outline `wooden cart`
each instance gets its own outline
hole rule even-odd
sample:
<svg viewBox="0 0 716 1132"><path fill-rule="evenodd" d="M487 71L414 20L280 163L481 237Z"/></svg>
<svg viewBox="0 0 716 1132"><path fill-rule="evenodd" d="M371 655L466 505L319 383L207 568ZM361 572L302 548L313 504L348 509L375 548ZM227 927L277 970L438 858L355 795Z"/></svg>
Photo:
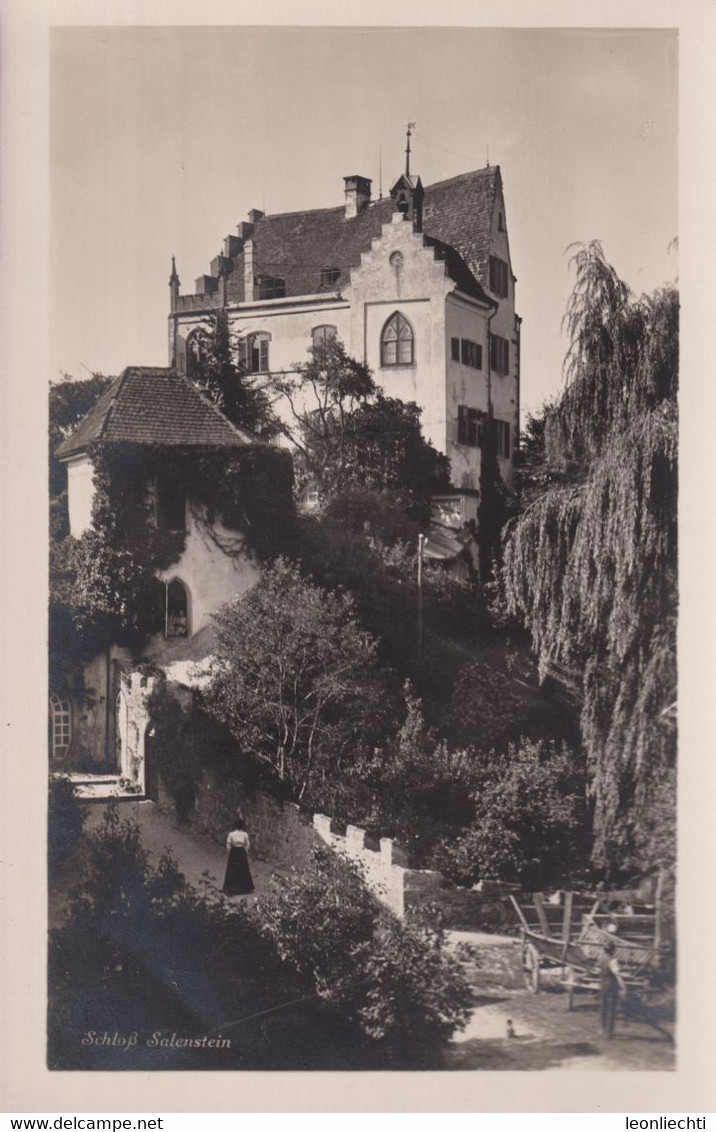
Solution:
<svg viewBox="0 0 716 1132"><path fill-rule="evenodd" d="M567 1009L573 1009L575 993L579 990L599 991L598 963L606 942L612 939L627 989L644 996L651 985L662 955L660 938L657 891L655 906L638 905L630 892L597 894L561 893L551 899L536 893L530 905L520 904L512 895L510 899L520 922L522 972L526 987L532 993L539 992L542 972L549 968L559 968L559 980L568 992Z"/></svg>

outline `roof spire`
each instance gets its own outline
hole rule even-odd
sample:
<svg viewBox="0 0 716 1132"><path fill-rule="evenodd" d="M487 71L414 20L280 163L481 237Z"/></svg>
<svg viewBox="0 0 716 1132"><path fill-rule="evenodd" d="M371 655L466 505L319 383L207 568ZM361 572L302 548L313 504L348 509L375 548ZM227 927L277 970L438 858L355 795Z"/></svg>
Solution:
<svg viewBox="0 0 716 1132"><path fill-rule="evenodd" d="M406 177L410 177L410 151L411 153L410 145L411 131L415 129L416 123L412 122L408 122L407 129L406 161Z"/></svg>
<svg viewBox="0 0 716 1132"><path fill-rule="evenodd" d="M175 258L172 254L171 261L171 267L170 284L176 280L178 283L178 277L176 269Z"/></svg>

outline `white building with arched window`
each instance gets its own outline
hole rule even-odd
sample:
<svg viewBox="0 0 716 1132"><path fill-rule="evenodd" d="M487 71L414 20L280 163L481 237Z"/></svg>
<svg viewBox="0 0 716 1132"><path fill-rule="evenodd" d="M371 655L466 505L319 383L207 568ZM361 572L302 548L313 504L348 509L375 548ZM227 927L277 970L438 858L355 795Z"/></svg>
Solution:
<svg viewBox="0 0 716 1132"><path fill-rule="evenodd" d="M427 186L406 170L383 200L371 200L371 180L358 176L345 177L345 205L333 208L265 215L255 208L225 241L222 253L211 262L209 273L198 277L193 293L182 294L175 268L170 279L169 360L183 372L191 362L192 337L210 312L225 309L238 344L239 359L255 374L290 371L313 344L338 336L350 355L368 364L376 381L389 396L416 402L421 408L424 437L451 459L453 487L471 498L475 515L479 496L481 453L486 427L493 427L498 437L498 457L504 480L510 483L519 421L520 320L515 311L515 289L500 168L490 166Z"/></svg>
<svg viewBox="0 0 716 1132"><path fill-rule="evenodd" d="M127 459L142 467L142 453L152 454L146 466L155 469L146 482L139 476L140 491L135 503L136 521L176 538L176 552L168 565L157 565L142 613L146 639L141 659L176 683L188 682L192 666L210 655L213 641L212 614L225 603L249 590L259 577L260 565L242 531L228 528L218 513L212 512L191 487L196 460L209 455L218 459L219 468L232 455L252 448L251 462L268 461L269 470L290 465L290 455L239 430L184 377L167 368L129 367L118 377L55 454L67 465L70 533L77 538L92 527L96 487L94 463L98 447L115 454L128 453ZM126 648L114 644L85 662L82 683L74 691L66 679L62 689L51 688L48 723L49 751L52 769L86 772L86 790L95 785L105 794L114 786L143 791L145 786L144 739L147 719L145 706L150 686ZM276 487L291 497L291 468ZM179 476L175 469L188 465L192 475Z"/></svg>

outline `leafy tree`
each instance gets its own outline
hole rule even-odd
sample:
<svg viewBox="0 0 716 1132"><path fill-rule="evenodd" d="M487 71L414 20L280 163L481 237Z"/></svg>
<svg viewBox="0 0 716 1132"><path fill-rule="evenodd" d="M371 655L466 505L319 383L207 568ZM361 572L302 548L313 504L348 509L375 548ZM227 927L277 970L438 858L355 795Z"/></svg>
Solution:
<svg viewBox="0 0 716 1132"><path fill-rule="evenodd" d="M310 361L295 366L290 374L275 375L272 386L288 405L290 420L281 427L297 450L297 477L300 486L308 482L314 483L325 498L331 498L353 488L388 494L406 507L413 517L426 521L428 517L426 506L431 494L449 487L449 461L424 440L420 428L420 410L416 404L384 396L365 365L348 356L342 343L335 338L311 347Z"/></svg>
<svg viewBox="0 0 716 1132"><path fill-rule="evenodd" d="M302 482L314 481L321 486L331 475L331 471L343 467L347 422L350 414L369 397L375 394L377 388L367 367L349 356L340 340L336 338L311 346L309 362L296 364L290 372L273 375L272 389L287 404L289 419L281 422L281 429L300 456Z"/></svg>
<svg viewBox="0 0 716 1132"><path fill-rule="evenodd" d="M217 636L216 662L206 700L209 710L229 727L244 751L294 798L311 797L313 783L320 783L323 776L336 774L365 745L377 742L391 717L391 703L377 666L375 641L359 625L353 598L324 590L301 576L297 568L281 559L265 570L254 589L222 610L215 617Z"/></svg>
<svg viewBox="0 0 716 1132"><path fill-rule="evenodd" d="M238 347L236 336L232 335L226 310L219 310L206 318L203 325L194 332L190 344L190 355L187 360L187 372L190 379L234 424L264 438L269 438L276 433L276 425L267 393L246 370L246 366L238 362Z"/></svg>
<svg viewBox="0 0 716 1132"><path fill-rule="evenodd" d="M503 529L510 514L511 504L510 496L501 474L498 462L496 421L489 414L484 423L481 454L480 489L477 518L477 536L480 572L480 578L483 584L490 584L495 568L501 563Z"/></svg>
<svg viewBox="0 0 716 1132"><path fill-rule="evenodd" d="M450 464L447 457L437 452L422 436L420 425L421 411L415 403L387 397L378 391L373 401L366 401L355 409L347 419L340 464L327 467L322 483L323 489L330 496L350 488L386 493L424 526L429 520L429 501L432 494L447 490L450 485Z"/></svg>
<svg viewBox="0 0 716 1132"><path fill-rule="evenodd" d="M564 747L522 739L499 755L493 753L477 756L473 768L473 789L474 817L457 838L445 840L434 856L435 861L453 880L470 885L480 879L494 879L517 883L530 890L567 883L573 884L588 862L585 841L585 800L584 779L573 753Z"/></svg>
<svg viewBox="0 0 716 1132"><path fill-rule="evenodd" d="M563 477L523 512L506 541L504 574L505 590L510 609L530 630L543 672L570 679L581 700L581 727L594 803L594 859L613 869L648 866L662 856L664 840L655 843L649 815L656 800L665 813L662 784L671 779L675 762L675 661L677 460L678 296L669 286L649 297L635 298L605 259L597 241L580 248L572 259L577 278L565 319L570 341L565 367L567 386L545 425L547 463ZM673 796L669 821L674 821Z"/></svg>
<svg viewBox="0 0 716 1132"><path fill-rule="evenodd" d="M560 479L559 473L550 465L547 458L545 437L548 420L555 407L553 402L546 402L536 414L527 414L525 426L521 433L519 447L516 453L515 471L516 475L516 494L518 498L520 511L524 510L542 494L547 488Z"/></svg>
<svg viewBox="0 0 716 1132"><path fill-rule="evenodd" d="M49 476L50 498L50 531L53 541L58 541L66 537L69 532L69 522L66 487L66 469L54 454L60 443L70 434L109 386L113 378L95 372L90 378L76 380L66 373L60 381L50 382L49 393Z"/></svg>
<svg viewBox="0 0 716 1132"><path fill-rule="evenodd" d="M286 963L312 980L318 994L358 1024L364 1032L384 1046L389 1057L399 1063L434 1064L437 1052L468 1018L473 998L457 958L446 952L444 932L424 920L396 921L369 895L355 866L324 849L317 849L309 867L282 877L274 876L272 891L258 900L257 915L263 931Z"/></svg>

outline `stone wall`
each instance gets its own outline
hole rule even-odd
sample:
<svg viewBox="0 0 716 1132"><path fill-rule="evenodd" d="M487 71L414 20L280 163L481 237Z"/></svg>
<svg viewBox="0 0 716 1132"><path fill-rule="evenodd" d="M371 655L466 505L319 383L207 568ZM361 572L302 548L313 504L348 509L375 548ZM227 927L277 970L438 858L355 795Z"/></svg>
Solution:
<svg viewBox="0 0 716 1132"><path fill-rule="evenodd" d="M267 861L278 870L285 870L293 866L300 868L307 865L313 848L318 842L309 813L294 803L280 801L265 793L249 791L241 782L228 781L212 771L204 771L191 819L191 827L223 846L239 812L242 816L250 836L252 853L259 859ZM160 807L172 809L171 800L162 788L160 792Z"/></svg>
<svg viewBox="0 0 716 1132"><path fill-rule="evenodd" d="M373 839L361 828L351 825L341 828L326 815L312 814L294 803L280 801L261 791L249 791L241 782L227 781L214 772L204 771L191 820L192 827L223 846L237 814L241 813L249 832L253 855L267 861L279 871L307 867L314 847L322 843L359 866L368 887L381 902L401 919L407 911L431 905L440 909L445 929L468 931L494 927L503 921L501 895L486 886L483 890L455 887L438 871L410 869L407 854L390 838ZM160 805L171 809L171 800L161 790Z"/></svg>

